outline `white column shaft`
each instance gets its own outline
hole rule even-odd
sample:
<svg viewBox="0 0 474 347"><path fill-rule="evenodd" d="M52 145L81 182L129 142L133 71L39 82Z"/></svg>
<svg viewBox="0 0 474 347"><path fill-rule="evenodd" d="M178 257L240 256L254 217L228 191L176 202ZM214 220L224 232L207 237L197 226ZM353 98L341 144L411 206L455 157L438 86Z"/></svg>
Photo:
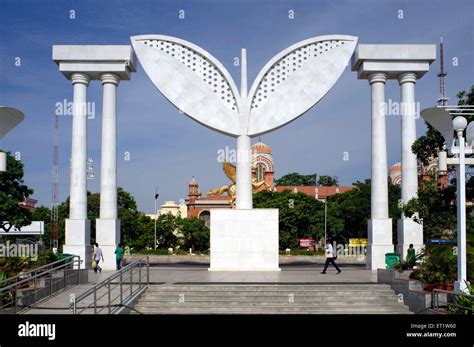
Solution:
<svg viewBox="0 0 474 347"><path fill-rule="evenodd" d="M416 74L412 73L404 73L399 76L399 81L401 89L401 134L402 138L401 145L401 173L402 177L401 184L401 198L403 203L407 203L411 199L417 196L418 186L418 179L417 160L416 156L412 151L412 146L416 139L416 114L415 91Z"/></svg>
<svg viewBox="0 0 474 347"><path fill-rule="evenodd" d="M100 219L117 219L117 160L116 156L117 138L117 127L116 104L117 86L119 82L119 78L117 75L108 73L101 76L103 88L102 133L101 164L101 170Z"/></svg>
<svg viewBox="0 0 474 347"><path fill-rule="evenodd" d="M466 283L467 277L467 267L466 244L466 211L465 178L465 142L462 133L458 134L459 158L459 165L457 169L457 192L458 196L457 203L457 248L458 256L457 260L458 262L457 277L458 279L455 283L455 289L459 291L468 292Z"/></svg>
<svg viewBox="0 0 474 347"><path fill-rule="evenodd" d="M369 76L369 82L371 86L372 111L371 146L371 219L381 219L388 218L388 185L386 131L385 97L384 90L385 84L387 77L384 73L374 73Z"/></svg>
<svg viewBox="0 0 474 347"><path fill-rule="evenodd" d="M73 105L72 136L71 159L70 182L70 208L69 219L87 219L87 181L86 177L87 145L87 89L89 81L89 77L85 74L81 73L74 73L71 78L73 86Z"/></svg>
<svg viewBox="0 0 474 347"><path fill-rule="evenodd" d="M242 135L237 138L237 164L236 168L237 172L236 183L236 209L252 209L252 182L251 159L251 140L249 136Z"/></svg>

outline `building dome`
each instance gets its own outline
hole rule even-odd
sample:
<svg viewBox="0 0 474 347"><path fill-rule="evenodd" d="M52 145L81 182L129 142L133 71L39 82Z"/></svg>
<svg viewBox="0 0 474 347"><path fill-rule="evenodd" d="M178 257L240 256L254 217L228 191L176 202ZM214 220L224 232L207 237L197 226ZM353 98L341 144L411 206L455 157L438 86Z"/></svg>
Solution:
<svg viewBox="0 0 474 347"><path fill-rule="evenodd" d="M399 185L401 181L401 163L399 162L397 162L390 167L389 173L389 177L392 184L397 184Z"/></svg>
<svg viewBox="0 0 474 347"><path fill-rule="evenodd" d="M271 147L259 141L253 145L251 149L253 154L254 153L259 154L259 153L264 154L271 154L272 152L272 151Z"/></svg>
<svg viewBox="0 0 474 347"><path fill-rule="evenodd" d="M197 181L195 180L194 175L191 180L190 180L188 184L191 185L197 185Z"/></svg>

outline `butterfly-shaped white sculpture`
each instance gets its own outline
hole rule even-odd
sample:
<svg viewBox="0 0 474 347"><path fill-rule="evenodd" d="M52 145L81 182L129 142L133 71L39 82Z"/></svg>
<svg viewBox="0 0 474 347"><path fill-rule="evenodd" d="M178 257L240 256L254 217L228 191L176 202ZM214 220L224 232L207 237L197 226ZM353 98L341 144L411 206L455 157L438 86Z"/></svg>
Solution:
<svg viewBox="0 0 474 347"><path fill-rule="evenodd" d="M357 43L357 37L342 35L334 35L314 37L294 44L273 57L260 71L248 94L246 84L246 60L244 55L241 65L243 70L240 94L227 69L215 58L203 49L182 39L161 35L131 36L132 45L145 71L154 84L166 98L184 113L196 121L212 129L231 136L247 135L251 137L263 134L281 127L299 117L317 103L333 86L347 66Z"/></svg>
<svg viewBox="0 0 474 347"><path fill-rule="evenodd" d="M251 143L250 138L279 128L299 117L317 103L333 86L347 66L356 46L357 38L352 36L337 35L314 37L292 45L275 56L261 70L249 92L247 92L247 73L246 50L242 49L241 72L241 87L239 92L234 81L223 65L209 53L194 44L174 37L159 35L145 35L131 37L133 47L145 71L155 85L168 100L184 113L196 121L212 129L228 135L237 137L236 204L237 209L252 209L252 178L250 152Z"/></svg>

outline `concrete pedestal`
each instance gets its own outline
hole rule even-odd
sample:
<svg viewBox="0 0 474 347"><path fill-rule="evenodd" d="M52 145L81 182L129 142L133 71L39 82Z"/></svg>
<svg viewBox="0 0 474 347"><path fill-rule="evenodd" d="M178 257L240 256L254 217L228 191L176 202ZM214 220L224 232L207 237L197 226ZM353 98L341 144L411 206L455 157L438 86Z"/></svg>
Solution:
<svg viewBox="0 0 474 347"><path fill-rule="evenodd" d="M90 233L90 221L86 219L65 219L65 244L63 247L63 253L66 253L80 256L81 261L82 259L81 269L91 268L92 250L91 251Z"/></svg>
<svg viewBox="0 0 474 347"><path fill-rule="evenodd" d="M233 209L211 209L210 224L210 266L209 271L280 271L279 264L279 228L278 209L247 209L243 210Z"/></svg>
<svg viewBox="0 0 474 347"><path fill-rule="evenodd" d="M385 260L385 254L394 252L394 246L392 242L392 220L388 217L383 219L370 219L368 222L368 232L367 261L366 268L371 270L382 269L386 269Z"/></svg>
<svg viewBox="0 0 474 347"><path fill-rule="evenodd" d="M410 244L413 244L416 253L419 253L423 247L423 225L417 223L411 219L399 219L397 222L397 231L398 239L397 252L400 253L402 259L406 258L408 248Z"/></svg>
<svg viewBox="0 0 474 347"><path fill-rule="evenodd" d="M99 245L103 252L104 262L100 262L101 268L105 270L116 270L115 250L117 246L120 241L120 219L96 219L96 241Z"/></svg>

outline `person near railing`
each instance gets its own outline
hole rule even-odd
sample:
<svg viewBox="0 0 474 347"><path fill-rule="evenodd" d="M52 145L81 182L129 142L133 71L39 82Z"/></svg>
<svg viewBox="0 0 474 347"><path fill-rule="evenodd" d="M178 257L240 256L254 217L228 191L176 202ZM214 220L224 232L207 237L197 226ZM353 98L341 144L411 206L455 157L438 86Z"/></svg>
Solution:
<svg viewBox="0 0 474 347"><path fill-rule="evenodd" d="M123 257L124 255L125 250L123 244L120 243L116 249L115 251L116 257L116 269L119 270L122 268Z"/></svg>
<svg viewBox="0 0 474 347"><path fill-rule="evenodd" d="M103 263L104 261L104 259L102 250L97 243L94 244L93 261L93 268L95 273L103 271L99 264L101 258Z"/></svg>

